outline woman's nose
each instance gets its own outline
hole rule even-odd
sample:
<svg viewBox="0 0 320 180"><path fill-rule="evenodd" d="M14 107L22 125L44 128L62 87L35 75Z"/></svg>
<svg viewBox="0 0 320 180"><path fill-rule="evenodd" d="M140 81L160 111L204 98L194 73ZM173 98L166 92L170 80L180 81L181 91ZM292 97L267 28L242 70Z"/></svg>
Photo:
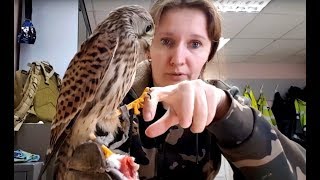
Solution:
<svg viewBox="0 0 320 180"><path fill-rule="evenodd" d="M177 45L179 46L175 46L172 50L172 55L170 60L170 64L173 65L179 66L185 64L186 58L186 52L187 54L185 47L181 44Z"/></svg>

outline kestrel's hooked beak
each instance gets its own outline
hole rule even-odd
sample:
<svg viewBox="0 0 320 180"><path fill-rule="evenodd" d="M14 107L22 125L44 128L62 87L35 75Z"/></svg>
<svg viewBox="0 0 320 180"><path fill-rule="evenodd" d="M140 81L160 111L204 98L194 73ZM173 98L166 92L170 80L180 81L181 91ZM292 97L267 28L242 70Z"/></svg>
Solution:
<svg viewBox="0 0 320 180"><path fill-rule="evenodd" d="M145 59L151 60L149 59L151 59L150 50L148 48L145 52Z"/></svg>
<svg viewBox="0 0 320 180"><path fill-rule="evenodd" d="M139 53L139 58L138 63L147 59L150 59L150 49L152 40L148 40L147 38L143 38L141 39L140 40L140 47L141 49Z"/></svg>
<svg viewBox="0 0 320 180"><path fill-rule="evenodd" d="M153 37L150 37L146 39L146 43L145 52L147 59L151 59L150 53L150 49L152 44Z"/></svg>

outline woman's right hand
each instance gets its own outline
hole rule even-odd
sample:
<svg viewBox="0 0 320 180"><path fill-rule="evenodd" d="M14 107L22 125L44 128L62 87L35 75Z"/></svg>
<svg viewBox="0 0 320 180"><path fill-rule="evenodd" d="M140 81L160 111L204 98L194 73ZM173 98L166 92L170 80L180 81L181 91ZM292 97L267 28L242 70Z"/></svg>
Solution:
<svg viewBox="0 0 320 180"><path fill-rule="evenodd" d="M163 87L154 87L150 88L150 92L151 98L146 98L145 101L143 111L143 116L145 121L150 121L154 118L158 102L162 102L168 109L166 113L158 120L149 126L146 130L146 135L150 137L156 137L166 132L171 127L175 125L179 125L183 128L189 128L194 133L200 133L214 120L221 119L227 112L230 106L231 101L224 91L212 85L208 84L201 80L193 80L189 81L183 81L177 84Z"/></svg>

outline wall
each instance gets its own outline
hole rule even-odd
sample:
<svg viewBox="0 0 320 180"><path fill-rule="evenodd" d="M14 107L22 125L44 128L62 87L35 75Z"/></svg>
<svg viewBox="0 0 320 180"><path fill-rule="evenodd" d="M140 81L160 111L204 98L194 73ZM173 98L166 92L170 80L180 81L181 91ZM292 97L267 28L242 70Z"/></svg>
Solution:
<svg viewBox="0 0 320 180"><path fill-rule="evenodd" d="M209 63L206 69L205 77L211 78L234 79L306 79L306 64L288 64L272 63L266 64L244 63Z"/></svg>
<svg viewBox="0 0 320 180"><path fill-rule="evenodd" d="M19 60L18 57L19 53L18 55L19 50L18 46L17 39L18 30L20 30L20 25L19 21L21 14L20 10L21 4L21 0L14 0L14 73L17 69L18 61Z"/></svg>
<svg viewBox="0 0 320 180"><path fill-rule="evenodd" d="M89 35L88 30L87 32L87 28L84 21L83 14L85 12L79 11L78 16L79 17L78 20L78 51L80 48L82 43L86 40Z"/></svg>
<svg viewBox="0 0 320 180"><path fill-rule="evenodd" d="M68 1L60 0L33 0L32 17L32 21L35 28L37 37L35 44L21 44L20 49L20 60L19 69L28 69L27 65L29 62L41 60L49 61L54 68L56 72L60 74L60 77L63 77L65 71L70 61L76 52L78 47L78 0L66 0ZM22 22L24 19L24 9L23 11L23 15Z"/></svg>
<svg viewBox="0 0 320 180"><path fill-rule="evenodd" d="M229 84L233 86L237 86L242 94L244 89L246 85L250 85L250 86L254 93L257 100L259 98L261 85L263 85L262 91L266 97L269 102L270 107L272 104L273 98L277 84L278 86L277 90L283 97L291 86L295 86L303 89L306 85L306 64L265 64L243 63L210 63L207 67L205 75L205 78L214 79L216 78L224 80Z"/></svg>

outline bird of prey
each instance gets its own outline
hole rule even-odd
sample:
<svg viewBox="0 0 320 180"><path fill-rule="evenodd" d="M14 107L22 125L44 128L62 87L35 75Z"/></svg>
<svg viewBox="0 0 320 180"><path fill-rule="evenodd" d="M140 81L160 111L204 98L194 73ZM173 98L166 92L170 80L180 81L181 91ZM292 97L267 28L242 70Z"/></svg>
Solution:
<svg viewBox="0 0 320 180"><path fill-rule="evenodd" d="M72 155L76 147L85 142L95 137L94 134L97 122L107 133L116 133L120 123L118 118L117 109L124 97L132 86L135 76L137 63L148 50L151 44L154 32L154 23L152 18L146 9L140 6L134 5L130 5L117 8L110 12L104 21L100 23L87 40L83 42L80 49L71 60L62 80L62 85L57 105L57 113L52 123L50 142L45 159L45 164L41 174L43 173L53 157L57 154L56 163L56 167L54 173L55 179L64 179L64 174L67 168L68 160Z"/></svg>

